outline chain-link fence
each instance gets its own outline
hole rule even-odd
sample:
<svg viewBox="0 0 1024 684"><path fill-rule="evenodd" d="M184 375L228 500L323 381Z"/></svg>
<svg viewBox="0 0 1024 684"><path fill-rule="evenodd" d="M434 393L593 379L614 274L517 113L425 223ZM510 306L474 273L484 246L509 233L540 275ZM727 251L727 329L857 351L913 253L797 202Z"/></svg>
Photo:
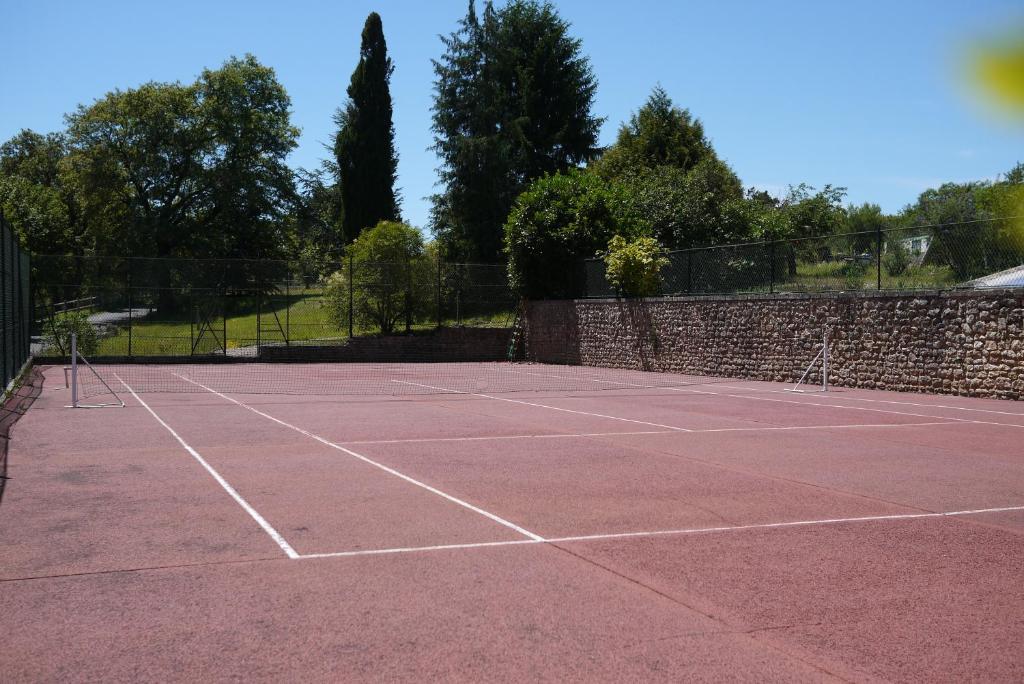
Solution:
<svg viewBox="0 0 1024 684"><path fill-rule="evenodd" d="M12 228L0 212L0 358L0 380L0 396L7 389L11 380L17 376L30 354L30 323L31 319L30 260L28 253L21 249Z"/></svg>
<svg viewBox="0 0 1024 684"><path fill-rule="evenodd" d="M66 356L69 333L77 332L83 352L98 357L211 356L257 357L268 346L344 344L353 337L398 334L415 334L443 327L511 327L516 308L504 265L454 264L417 256L402 263L372 263L349 260L334 262L212 259L204 260L102 257L38 256L34 257L37 351L44 356Z"/></svg>
<svg viewBox="0 0 1024 684"><path fill-rule="evenodd" d="M964 223L838 234L821 237L718 246L666 252L668 262L662 272L662 295L733 293L759 293L942 289L961 287L1024 287L1024 228L1002 221L980 221ZM606 278L604 261L599 258L585 260L586 297L613 297L617 294Z"/></svg>

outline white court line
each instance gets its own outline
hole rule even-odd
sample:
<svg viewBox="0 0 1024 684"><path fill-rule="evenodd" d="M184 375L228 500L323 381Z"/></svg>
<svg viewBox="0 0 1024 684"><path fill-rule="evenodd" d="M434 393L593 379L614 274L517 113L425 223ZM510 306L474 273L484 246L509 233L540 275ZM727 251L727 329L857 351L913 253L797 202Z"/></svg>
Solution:
<svg viewBox="0 0 1024 684"><path fill-rule="evenodd" d="M480 393L463 391L420 383L392 379L392 382L437 390L444 392L470 396L474 396L512 403L544 408L557 411L602 418L662 428L673 431L686 432L693 431L686 428L615 416L577 410L491 395Z"/></svg>
<svg viewBox="0 0 1024 684"><path fill-rule="evenodd" d="M1024 506L1004 507L943 512L900 514L807 520L726 526L583 535L549 538L541 540L522 540L392 548L320 553L304 555L299 559L311 559L382 555L458 549L488 548L529 544L548 544L668 536L675 536L797 527L823 526L849 523L895 521L965 516L1007 512L1024 511Z"/></svg>
<svg viewBox="0 0 1024 684"><path fill-rule="evenodd" d="M932 404L893 400L887 400L837 395L832 395L832 400L841 400L891 404L924 408L932 408L986 413L1024 418L1024 414L1006 411L999 411L992 409L985 409L937 404ZM756 387L733 386L721 384L719 387L744 391L749 391L769 393L789 393L789 391ZM847 389L858 389L856 388L843 388Z"/></svg>
<svg viewBox="0 0 1024 684"><path fill-rule="evenodd" d="M543 541L544 538L507 520L400 472L396 470L308 431L286 422L235 399L210 388L198 382L175 373L173 374L211 393L276 423L300 433L327 446L347 454L359 460L465 508L513 530L535 541Z"/></svg>
<svg viewBox="0 0 1024 684"><path fill-rule="evenodd" d="M593 382L620 386L681 392L703 395L718 396L750 400L834 408L859 411L866 411L923 418L928 418L956 423L996 425L997 426L1024 428L1024 425L981 420L932 415L878 408L816 402L716 392L668 386L648 385L618 381L605 380L591 377L583 379Z"/></svg>
<svg viewBox="0 0 1024 684"><path fill-rule="evenodd" d="M187 443L144 401L136 394L138 393L114 372L114 376L131 394L179 443L221 486L279 546L289 558L294 559L301 557L282 536L193 448Z"/></svg>
<svg viewBox="0 0 1024 684"><path fill-rule="evenodd" d="M377 440L342 441L341 444L352 445L369 445L463 442L566 438L582 438L680 434L679 430L652 430L644 431L532 434L455 437L433 437ZM953 421L935 421L931 422L877 424L846 424L795 426L774 426L691 429L684 434L735 432L785 431L872 428L899 428L961 424Z"/></svg>

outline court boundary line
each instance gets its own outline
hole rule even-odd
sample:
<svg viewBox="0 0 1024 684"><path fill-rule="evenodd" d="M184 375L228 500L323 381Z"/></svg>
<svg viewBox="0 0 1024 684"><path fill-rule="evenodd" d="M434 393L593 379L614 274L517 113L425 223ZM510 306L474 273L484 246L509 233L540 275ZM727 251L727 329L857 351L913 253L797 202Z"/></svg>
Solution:
<svg viewBox="0 0 1024 684"><path fill-rule="evenodd" d="M432 545L416 547L401 547L304 554L295 560L302 560L400 554L438 551L542 544L551 546L555 544L637 538L648 538L777 529L905 520L951 518L1007 512L1024 511L1024 505L940 512L914 513L817 519L741 525L675 529L552 537L537 540L533 539Z"/></svg>
<svg viewBox="0 0 1024 684"><path fill-rule="evenodd" d="M650 426L664 428L670 431L685 432L692 432L693 430L681 427L609 415L571 409L497 396L481 393L459 390L415 382L392 379L394 383L409 385L438 390L445 393L472 396L548 409L557 411L602 418Z"/></svg>
<svg viewBox="0 0 1024 684"><path fill-rule="evenodd" d="M717 396L740 399L832 408L861 411L866 411L931 419L961 423L989 425L1017 428L1024 428L1024 424L1005 423L947 416L940 416L879 408L825 403L768 397L698 390L686 387L679 387L659 385L647 385L622 381L607 380L600 378L584 376L587 381L611 385L617 385L624 389L632 388L661 390L687 393L710 396ZM568 380L570 376L558 376Z"/></svg>
<svg viewBox="0 0 1024 684"><path fill-rule="evenodd" d="M186 377L173 373L178 377L226 400L265 418L295 431L336 450L340 451L440 497L485 517L522 535L535 542L545 541L543 537L497 515L409 476L395 469L385 465L309 431L284 421Z"/></svg>
<svg viewBox="0 0 1024 684"><path fill-rule="evenodd" d="M250 504L227 481L219 472L215 469L140 397L121 377L114 373L114 377L124 386L140 405L148 411L179 443L214 479L239 505L282 550L291 559L296 559L300 556L281 534Z"/></svg>
<svg viewBox="0 0 1024 684"><path fill-rule="evenodd" d="M1024 413L1017 413L1006 411L999 411L992 409L953 406L944 404L928 404L915 402L846 396L837 393L830 395L830 398L836 400L856 401L876 403L893 404L903 406L911 406L923 408L931 408L986 413L1000 415L1011 416L1024 419ZM727 385L721 384L720 387L728 389L776 394L786 392L787 390L774 389L758 387L748 387ZM971 399L994 399L990 397L967 397ZM849 388L838 386L844 389L858 390L863 388ZM887 391L885 390L869 390L873 391Z"/></svg>
<svg viewBox="0 0 1024 684"><path fill-rule="evenodd" d="M450 442L497 441L510 440L576 438L588 438L680 434L679 430L652 430L646 431L601 432L579 433L551 433L449 437L433 437L367 440L338 441L341 445L375 445ZM972 424L955 421L934 421L928 422L880 424L846 424L790 426L735 427L721 428L691 429L683 434L699 434L729 432L793 431L804 430L830 430L868 428L897 428Z"/></svg>

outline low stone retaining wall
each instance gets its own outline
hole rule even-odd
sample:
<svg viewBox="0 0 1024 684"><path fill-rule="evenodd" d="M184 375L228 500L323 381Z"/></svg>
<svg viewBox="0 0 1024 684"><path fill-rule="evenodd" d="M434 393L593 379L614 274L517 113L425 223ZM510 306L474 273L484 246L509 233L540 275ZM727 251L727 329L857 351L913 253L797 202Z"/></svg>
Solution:
<svg viewBox="0 0 1024 684"><path fill-rule="evenodd" d="M1024 291L1018 290L899 293L799 294L663 298L643 300L610 299L531 302L527 312L525 357L538 361L775 381L796 381L820 349L823 330L829 328L831 357L830 382L839 386L1019 399L1024 398Z"/></svg>
<svg viewBox="0 0 1024 684"><path fill-rule="evenodd" d="M299 344L261 347L257 360L272 362L306 362L327 361L350 362L423 362L498 361L506 359L511 331L505 328L442 328L434 332L410 335L376 336L361 336L329 345L313 345Z"/></svg>

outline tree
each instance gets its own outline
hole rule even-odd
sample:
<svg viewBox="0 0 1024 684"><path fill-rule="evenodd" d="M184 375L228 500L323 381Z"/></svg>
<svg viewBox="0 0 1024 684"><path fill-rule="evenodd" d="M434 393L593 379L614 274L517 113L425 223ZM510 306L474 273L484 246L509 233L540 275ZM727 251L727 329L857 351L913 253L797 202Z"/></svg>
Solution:
<svg viewBox="0 0 1024 684"><path fill-rule="evenodd" d="M484 5L483 18L478 18L473 0L457 31L442 39L446 52L434 65L436 79L433 112L434 148L441 160L440 174L443 191L433 197L431 223L435 234L444 245L449 257L492 262L502 258L502 228L517 196L534 179L574 167L594 157L600 120L590 114L597 83L587 58L581 55L581 42L569 36L569 25L561 19L552 5L531 0L514 0L497 11L489 1Z"/></svg>
<svg viewBox="0 0 1024 684"><path fill-rule="evenodd" d="M108 241L116 253L163 257L277 257L285 242L282 235L283 217L294 194L293 177L284 160L296 144L298 132L289 122L290 100L272 72L250 56L243 59L231 58L219 70L207 70L191 85L150 83L124 91L118 90L67 117L74 172L87 211L101 211L101 206L115 205L123 212Z"/></svg>
<svg viewBox="0 0 1024 684"><path fill-rule="evenodd" d="M347 91L348 101L345 107L337 112L335 120L339 127L335 140L334 151L337 163L337 177L343 210L342 233L346 242L351 242L364 230L383 220L399 221L399 201L394 188L397 175L397 156L394 146L394 132L389 82L394 69L392 61L388 56L380 15L373 11L368 17L363 28L359 62L351 77Z"/></svg>
<svg viewBox="0 0 1024 684"><path fill-rule="evenodd" d="M884 214L877 204L865 203L861 205L849 207L846 212L845 229L850 235L848 241L850 251L854 254L863 254L877 250L878 232L887 229L890 225L890 218Z"/></svg>
<svg viewBox="0 0 1024 684"><path fill-rule="evenodd" d="M703 160L716 157L706 136L701 121L693 117L688 109L681 109L675 105L664 89L658 86L653 91L644 105L631 117L630 122L620 127L616 143L593 164L595 171L606 178L617 178L632 174L641 169L650 169L666 166L688 172Z"/></svg>
<svg viewBox="0 0 1024 684"><path fill-rule="evenodd" d="M656 87L642 107L620 129L616 143L587 169L603 178L619 181L627 185L650 223L650 233L664 245L677 249L718 244L747 238L751 228L745 221L746 213L734 205L742 200L743 192L739 179L727 164L718 159L704 132L703 125L686 110L675 106L662 87Z"/></svg>
<svg viewBox="0 0 1024 684"><path fill-rule="evenodd" d="M342 268L327 280L327 299L331 303L335 319L341 326L348 323L348 306L352 303L354 323L363 326L376 326L382 334L393 334L398 323L404 319L407 333L411 328L412 323L426 313L436 281L431 275L432 266L419 231L403 223L382 221L375 226L362 232L348 247Z"/></svg>
<svg viewBox="0 0 1024 684"><path fill-rule="evenodd" d="M594 257L604 250L612 236L618 234L633 238L643 233L644 223L637 214L629 194L622 185L606 182L593 174L577 171L547 176L533 182L519 197L505 225L506 250L509 256L509 274L511 285L520 295L530 298L579 297L583 288L581 259Z"/></svg>

